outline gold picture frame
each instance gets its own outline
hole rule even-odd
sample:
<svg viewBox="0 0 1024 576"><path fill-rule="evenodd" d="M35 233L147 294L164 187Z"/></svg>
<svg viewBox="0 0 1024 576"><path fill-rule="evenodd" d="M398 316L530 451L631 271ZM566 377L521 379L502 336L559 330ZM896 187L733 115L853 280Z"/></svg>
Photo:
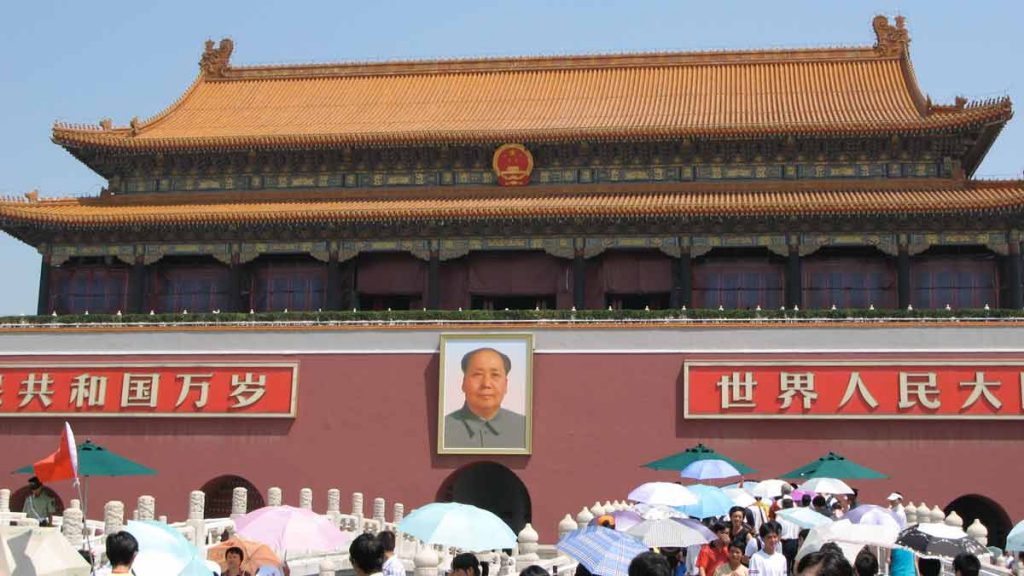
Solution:
<svg viewBox="0 0 1024 576"><path fill-rule="evenodd" d="M529 455L532 451L533 362L534 340L532 334L460 334L440 335L440 355L437 448L438 454Z"/></svg>

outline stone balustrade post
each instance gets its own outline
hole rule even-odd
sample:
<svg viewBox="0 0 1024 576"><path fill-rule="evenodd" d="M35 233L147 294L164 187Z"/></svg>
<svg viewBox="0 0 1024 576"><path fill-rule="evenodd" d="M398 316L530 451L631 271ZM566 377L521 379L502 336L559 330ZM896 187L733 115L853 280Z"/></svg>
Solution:
<svg viewBox="0 0 1024 576"><path fill-rule="evenodd" d="M281 488L277 487L270 487L268 490L268 496L267 500L268 506L282 506L282 493Z"/></svg>
<svg viewBox="0 0 1024 576"><path fill-rule="evenodd" d="M931 522L936 523L943 523L945 519L945 515L943 511L936 505L932 509L930 513Z"/></svg>
<svg viewBox="0 0 1024 576"><path fill-rule="evenodd" d="M160 515L157 517L157 521L161 523L166 524L168 523L168 519L166 515Z"/></svg>
<svg viewBox="0 0 1024 576"><path fill-rule="evenodd" d="M333 524L337 527L341 527L341 513L340 506L341 494L339 489L335 488L332 488L327 491L327 509L326 514Z"/></svg>
<svg viewBox="0 0 1024 576"><path fill-rule="evenodd" d="M958 527L963 529L963 520L955 511L951 511L949 515L944 518L944 522L946 525Z"/></svg>
<svg viewBox="0 0 1024 576"><path fill-rule="evenodd" d="M385 499L381 497L376 497L373 502L373 518L379 525L379 530L384 530L385 520L386 503Z"/></svg>
<svg viewBox="0 0 1024 576"><path fill-rule="evenodd" d="M927 523L931 522L931 515L930 510L926 504L923 500L918 506L917 511L917 519L918 523Z"/></svg>
<svg viewBox="0 0 1024 576"><path fill-rule="evenodd" d="M564 518L558 523L557 532L559 540L566 534L578 529L578 525L569 514L566 514Z"/></svg>
<svg viewBox="0 0 1024 576"><path fill-rule="evenodd" d="M972 524L966 529L967 534L984 546L988 546L988 529L976 518Z"/></svg>
<svg viewBox="0 0 1024 576"><path fill-rule="evenodd" d="M194 543L198 546L202 546L206 538L205 515L205 493L199 490L190 491L188 513L186 524L193 529L195 536Z"/></svg>
<svg viewBox="0 0 1024 576"><path fill-rule="evenodd" d="M356 517L356 524L355 529L357 532L362 530L362 528L364 517L363 494L359 492L354 492L352 495L352 500L351 515Z"/></svg>
<svg viewBox="0 0 1024 576"><path fill-rule="evenodd" d="M77 549L81 546L84 535L84 520L83 511L79 508L68 507L63 512L63 520L61 528L62 533L72 547Z"/></svg>
<svg viewBox="0 0 1024 576"><path fill-rule="evenodd" d="M76 499L71 499L69 503L68 508L82 509L81 508L81 504L80 500Z"/></svg>
<svg viewBox="0 0 1024 576"><path fill-rule="evenodd" d="M413 560L414 564L414 576L438 576L439 572L438 567L440 560L436 551L429 545L421 545Z"/></svg>
<svg viewBox="0 0 1024 576"><path fill-rule="evenodd" d="M917 510L915 505L913 502L909 502L905 507L904 511L907 519L907 525L909 526L917 523Z"/></svg>
<svg viewBox="0 0 1024 576"><path fill-rule="evenodd" d="M538 547L539 535L529 522L527 523L518 535L517 540L519 547L519 553L516 558L518 563L522 565L528 565L538 561L539 557L537 553Z"/></svg>
<svg viewBox="0 0 1024 576"><path fill-rule="evenodd" d="M148 495L143 495L138 497L137 506L137 520L155 520L155 497Z"/></svg>
<svg viewBox="0 0 1024 576"><path fill-rule="evenodd" d="M10 500L11 490L4 488L6 489L0 489L0 513L6 513L10 512Z"/></svg>
<svg viewBox="0 0 1024 576"><path fill-rule="evenodd" d="M590 510L585 507L583 507L576 517L577 524L582 527L588 525L595 517Z"/></svg>
<svg viewBox="0 0 1024 576"><path fill-rule="evenodd" d="M104 511L104 533L109 535L120 531L124 523L124 506L122 502L118 501L110 501L105 504Z"/></svg>
<svg viewBox="0 0 1024 576"><path fill-rule="evenodd" d="M594 517L599 517L607 513L604 508L600 502L595 502L593 506L591 506L590 510Z"/></svg>
<svg viewBox="0 0 1024 576"><path fill-rule="evenodd" d="M401 522L404 517L404 504L400 503L395 503L393 507L393 522L396 526Z"/></svg>
<svg viewBox="0 0 1024 576"><path fill-rule="evenodd" d="M312 503L313 497L311 488L302 488L300 491L299 508L307 510L312 510Z"/></svg>
<svg viewBox="0 0 1024 576"><path fill-rule="evenodd" d="M245 515L247 511L247 489L243 487L234 487L232 494L232 502L230 518L235 519Z"/></svg>
<svg viewBox="0 0 1024 576"><path fill-rule="evenodd" d="M604 513L606 514L610 514L616 510L614 506L611 501L606 500L603 505Z"/></svg>
<svg viewBox="0 0 1024 576"><path fill-rule="evenodd" d="M319 564L318 570L319 572L319 576L334 576L335 572L335 566L334 562L328 559L323 559Z"/></svg>

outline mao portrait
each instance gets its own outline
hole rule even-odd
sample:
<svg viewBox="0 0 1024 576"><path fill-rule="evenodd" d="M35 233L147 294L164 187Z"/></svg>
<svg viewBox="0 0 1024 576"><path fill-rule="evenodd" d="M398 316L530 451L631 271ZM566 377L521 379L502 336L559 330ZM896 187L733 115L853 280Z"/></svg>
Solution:
<svg viewBox="0 0 1024 576"><path fill-rule="evenodd" d="M440 353L438 454L530 454L532 437L532 362L533 340L530 334L459 335L441 335Z"/></svg>

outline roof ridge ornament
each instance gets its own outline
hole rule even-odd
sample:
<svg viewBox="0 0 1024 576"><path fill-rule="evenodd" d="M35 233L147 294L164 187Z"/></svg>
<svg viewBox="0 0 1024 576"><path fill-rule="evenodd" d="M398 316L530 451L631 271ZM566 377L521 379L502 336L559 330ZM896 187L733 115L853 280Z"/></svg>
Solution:
<svg viewBox="0 0 1024 576"><path fill-rule="evenodd" d="M233 41L229 38L225 38L220 41L219 46L214 47L215 43L212 39L208 39L205 43L205 49L199 64L202 73L207 76L216 77L224 77L224 72L230 65L230 57L233 51Z"/></svg>
<svg viewBox="0 0 1024 576"><path fill-rule="evenodd" d="M894 18L895 26L890 24L887 15L878 15L873 18L872 24L876 37L875 50L886 56L898 56L905 55L908 51L910 40L908 31L905 27L905 17L899 14Z"/></svg>

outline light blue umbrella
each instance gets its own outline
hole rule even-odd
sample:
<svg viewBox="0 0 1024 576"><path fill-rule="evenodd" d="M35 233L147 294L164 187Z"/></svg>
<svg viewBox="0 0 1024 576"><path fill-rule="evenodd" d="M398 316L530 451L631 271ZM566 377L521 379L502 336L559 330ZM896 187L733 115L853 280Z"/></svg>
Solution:
<svg viewBox="0 0 1024 576"><path fill-rule="evenodd" d="M689 490L697 495L698 499L697 503L676 507L692 517L700 519L725 515L734 505L731 497L718 487L699 484L686 486Z"/></svg>
<svg viewBox="0 0 1024 576"><path fill-rule="evenodd" d="M431 503L413 511L399 523L399 531L412 535L426 543L458 548L465 551L472 552L511 548L516 544L517 538L515 534L503 520L489 511L471 505L456 503Z"/></svg>
<svg viewBox="0 0 1024 576"><path fill-rule="evenodd" d="M740 471L730 463L722 459L706 459L702 460L695 460L680 471L680 477L699 480L718 479L732 477L741 475Z"/></svg>
<svg viewBox="0 0 1024 576"><path fill-rule="evenodd" d="M812 529L818 526L833 523L832 519L810 509L811 508L788 508L777 510L776 515L802 528Z"/></svg>
<svg viewBox="0 0 1024 576"><path fill-rule="evenodd" d="M599 526L588 526L566 534L556 545L557 549L578 561L593 574L601 576L628 576L628 567L633 558L648 550L647 546L636 538L625 533Z"/></svg>
<svg viewBox="0 0 1024 576"><path fill-rule="evenodd" d="M1005 548L1008 551L1024 551L1024 521L1021 521L1013 528L1007 537Z"/></svg>
<svg viewBox="0 0 1024 576"><path fill-rule="evenodd" d="M210 572L205 563L205 557L196 546L188 542L178 530L164 523L152 521L130 521L124 529L135 537L139 545L139 552L133 564L133 571L138 574L168 576L209 576Z"/></svg>

